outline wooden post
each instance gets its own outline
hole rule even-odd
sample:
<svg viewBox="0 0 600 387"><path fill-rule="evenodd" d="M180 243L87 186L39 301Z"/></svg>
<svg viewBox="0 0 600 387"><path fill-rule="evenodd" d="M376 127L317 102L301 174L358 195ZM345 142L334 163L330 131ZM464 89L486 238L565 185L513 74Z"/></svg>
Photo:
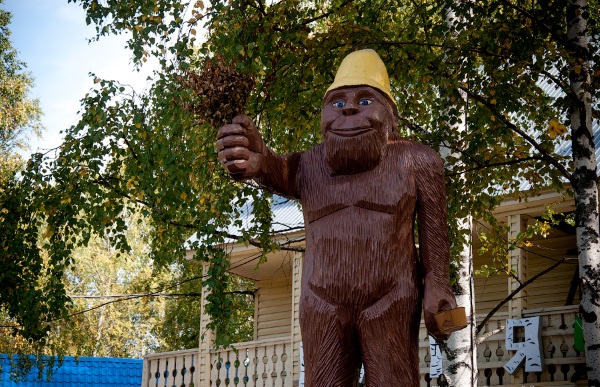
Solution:
<svg viewBox="0 0 600 387"><path fill-rule="evenodd" d="M525 249L517 248L510 251L510 260L509 264L511 269L515 274L516 278L511 275L508 279L508 294L514 291L523 282L527 281L526 271L527 263ZM508 304L508 319L522 319L524 310L527 310L527 292L524 288L510 300ZM519 232L525 231L527 226L526 219L520 214L507 216L510 228L508 238L510 244L517 236ZM511 376L511 383L516 384L523 382L523 370L521 369Z"/></svg>
<svg viewBox="0 0 600 387"><path fill-rule="evenodd" d="M150 373L149 364L150 360L146 357L144 356L143 362L142 379L142 387L146 387L149 386L149 371Z"/></svg>
<svg viewBox="0 0 600 387"><path fill-rule="evenodd" d="M197 371L197 381L195 381L195 385L200 386L207 387L211 385L210 375L211 373L211 355L210 351L212 347L215 337L214 331L208 329L207 326L210 321L209 317L205 310L205 307L207 303L207 298L209 291L206 287L202 287L202 294L201 315L200 324L199 360L198 362L199 368ZM208 263L203 263L203 275L206 276L208 272Z"/></svg>
<svg viewBox="0 0 600 387"><path fill-rule="evenodd" d="M301 284L302 269L304 253L300 252L295 252L293 256L292 277L292 314L291 323L292 373L293 386L297 386L299 382L300 372L300 342L302 341L299 322L299 307Z"/></svg>
<svg viewBox="0 0 600 387"><path fill-rule="evenodd" d="M521 283L527 280L526 271L527 262L525 250L518 248L510 251L510 268L514 271L516 278L509 276L508 283L508 295L520 285L519 280ZM524 288L509 301L509 318L517 319L522 318L523 311L527 309L527 292ZM525 231L526 227L526 220L521 214L508 216L508 220L510 228L508 238L510 243L514 240L519 232Z"/></svg>

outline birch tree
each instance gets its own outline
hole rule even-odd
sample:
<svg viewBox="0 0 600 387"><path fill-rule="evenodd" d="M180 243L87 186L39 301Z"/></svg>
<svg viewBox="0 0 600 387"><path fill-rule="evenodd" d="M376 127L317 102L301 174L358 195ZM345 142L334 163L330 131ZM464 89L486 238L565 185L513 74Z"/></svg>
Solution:
<svg viewBox="0 0 600 387"><path fill-rule="evenodd" d="M569 70L571 108L570 117L574 168L571 179L575 196L576 212L576 230L578 251L581 295L580 311L583 321L588 379L588 386L600 385L600 221L598 210L597 164L595 154L594 135L592 129L593 111L592 107L593 95L592 75L593 71L591 61L592 55L589 45L590 36L588 28L589 12L586 0L567 1L567 47L570 51Z"/></svg>
<svg viewBox="0 0 600 387"><path fill-rule="evenodd" d="M474 267L472 245L472 235L473 227L472 216L469 212L465 217L457 221L458 228L461 232L463 239L455 238L454 244L462 243L458 256L455 262L456 268L456 281L454 286L457 305L465 308L468 326L464 329L453 333L448 340L444 353L444 377L449 386L464 387L476 386L478 378L475 295L474 288ZM468 101L465 91L459 91L454 97L458 119L451 129L460 133L468 130L467 125L466 108ZM454 37L454 31L465 23L464 16L459 20L454 10L454 6L459 5L460 1L445 4L446 11L445 20L448 26L449 30L447 39L451 41ZM443 159L454 153L442 145L440 151ZM450 171L460 169L463 165L456 163ZM468 83L468 79L462 80Z"/></svg>

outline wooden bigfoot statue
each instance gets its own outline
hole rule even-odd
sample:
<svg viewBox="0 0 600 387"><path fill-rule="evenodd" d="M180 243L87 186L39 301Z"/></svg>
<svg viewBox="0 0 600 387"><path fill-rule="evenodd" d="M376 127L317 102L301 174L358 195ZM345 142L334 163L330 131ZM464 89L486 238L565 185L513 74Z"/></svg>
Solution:
<svg viewBox="0 0 600 387"><path fill-rule="evenodd" d="M439 339L447 339L449 330L436 326L434 314L457 306L449 282L449 254L443 166L440 157L427 146L401 138L397 135L396 106L391 96L388 75L383 63L374 50L361 50L346 56L324 98L321 125L324 142L304 152L280 155L265 146L258 130L247 116L241 115L219 130L217 145L219 159L235 180L253 179L268 190L284 196L299 199L302 205L306 231L306 249L303 266L300 311L300 323L303 343L306 387L356 386L360 368L364 363L366 386L419 386L418 335L422 299L424 304L424 317L428 331ZM416 217L418 224L419 253L416 248L413 226Z"/></svg>

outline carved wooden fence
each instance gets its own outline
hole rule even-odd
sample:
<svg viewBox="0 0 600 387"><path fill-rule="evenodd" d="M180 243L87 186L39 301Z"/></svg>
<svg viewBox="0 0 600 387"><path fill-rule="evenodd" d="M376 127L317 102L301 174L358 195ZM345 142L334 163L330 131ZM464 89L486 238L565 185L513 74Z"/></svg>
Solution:
<svg viewBox="0 0 600 387"><path fill-rule="evenodd" d="M585 356L574 349L573 328L578 306L550 308L526 311L523 317L542 316L542 345L545 367L542 372L529 374L521 372L522 381L515 381L502 367L515 353L505 350L505 331L500 331L487 338L478 348L479 386L576 386L571 380L585 370ZM235 344L233 348L211 351L210 386L231 386L292 387L294 379L292 372L292 347L290 338L264 340ZM144 356L144 363L142 387L208 387L195 385L198 374L198 349ZM438 380L429 378L429 342L423 325L420 332L419 355L422 387L438 386ZM486 323L484 332L491 332L506 325L507 313L499 313Z"/></svg>
<svg viewBox="0 0 600 387"><path fill-rule="evenodd" d="M272 339L236 344L232 348L211 352L211 386L237 386L292 387L292 350L290 338L284 339Z"/></svg>
<svg viewBox="0 0 600 387"><path fill-rule="evenodd" d="M522 371L522 381L514 382L509 373L505 371L503 367L515 353L505 350L505 334L503 330L487 338L478 348L478 386L576 386L575 381L570 381L585 370L585 356L575 350L573 337L575 318L578 306L559 307L525 311L523 318L535 316L540 316L542 320L542 349L545 366L542 372L529 374ZM420 335L421 387L438 386L438 380L429 378L429 343L423 326ZM505 326L507 317L507 313L498 313L487 322L482 333L494 331ZM484 317L478 316L479 320Z"/></svg>
<svg viewBox="0 0 600 387"><path fill-rule="evenodd" d="M148 355L144 356L142 379L142 387L200 387L195 385L197 377L199 354L199 349L186 350Z"/></svg>

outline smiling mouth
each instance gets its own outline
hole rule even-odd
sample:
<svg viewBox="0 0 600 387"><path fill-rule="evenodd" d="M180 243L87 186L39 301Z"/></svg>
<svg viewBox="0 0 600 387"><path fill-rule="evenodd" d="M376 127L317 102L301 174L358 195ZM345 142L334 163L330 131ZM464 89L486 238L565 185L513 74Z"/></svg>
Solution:
<svg viewBox="0 0 600 387"><path fill-rule="evenodd" d="M348 129L330 129L329 132L337 136L344 137L352 137L359 136L363 134L367 133L373 130L373 128L369 126L369 127L352 128Z"/></svg>

